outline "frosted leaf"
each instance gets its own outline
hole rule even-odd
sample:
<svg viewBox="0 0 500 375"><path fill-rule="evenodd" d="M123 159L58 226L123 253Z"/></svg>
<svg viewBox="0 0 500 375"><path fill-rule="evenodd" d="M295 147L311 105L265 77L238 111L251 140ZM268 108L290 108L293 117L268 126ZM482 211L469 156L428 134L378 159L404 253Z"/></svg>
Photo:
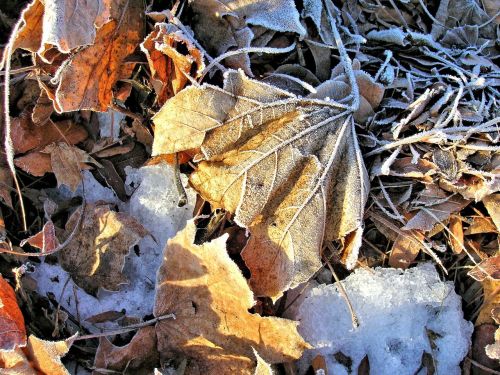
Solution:
<svg viewBox="0 0 500 375"><path fill-rule="evenodd" d="M309 98L301 99L288 92L248 78L242 72L231 71L226 74L223 89L209 85L187 88L166 103L153 119L156 131L153 147L153 155L172 153L200 147L205 158L190 177L191 183L206 200L233 213L238 224L250 229L251 235L242 255L252 274L251 283L255 294L279 297L283 291L305 281L321 267L320 252L323 239L335 239L343 237L360 228L367 195L368 181L358 145L352 117L348 109L338 103Z"/></svg>
<svg viewBox="0 0 500 375"><path fill-rule="evenodd" d="M304 374L313 357L320 353L326 358L329 371L336 372L344 366L335 360L333 355L339 351L353 360L351 372L355 373L364 357L368 355L371 374L415 374L420 365L423 352L431 353L436 362L437 374L460 374L459 364L469 350L473 324L463 319L460 297L455 293L453 283L440 281L439 276L433 265L428 263L405 271L394 269L359 270L342 281L359 320L359 327L354 329L346 303L335 284L318 286L309 292L291 317L300 320L299 331L307 341L316 348L305 352L299 364L299 373Z"/></svg>

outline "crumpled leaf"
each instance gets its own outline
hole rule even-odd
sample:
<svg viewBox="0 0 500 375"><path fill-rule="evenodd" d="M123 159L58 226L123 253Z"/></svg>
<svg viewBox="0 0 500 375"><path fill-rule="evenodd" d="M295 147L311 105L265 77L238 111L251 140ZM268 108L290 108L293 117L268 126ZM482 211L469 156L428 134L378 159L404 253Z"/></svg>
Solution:
<svg viewBox="0 0 500 375"><path fill-rule="evenodd" d="M314 99L301 99L290 93L248 78L242 72L230 71L226 75L223 89L209 85L187 88L166 103L153 119L156 126L156 133L153 145L153 155L171 153L201 147L203 160L190 178L191 183L200 194L214 205L235 213L235 220L239 225L250 229L251 235L242 255L252 275L250 280L254 293L278 298L285 289L292 288L309 279L321 266L320 253L323 240L342 238L361 227L368 186L367 174L360 154L353 121L348 112L336 103Z"/></svg>
<svg viewBox="0 0 500 375"><path fill-rule="evenodd" d="M134 219L126 214L119 212L112 211L108 204L86 204L81 224L76 236L68 245L58 253L61 266L69 273L77 285L81 287L90 294L96 294L99 287L112 291L118 291L119 285L129 281L122 273L125 262L125 257L130 253L130 248L136 245L140 239L148 234L145 228ZM80 208L68 219L66 230L69 234L78 222L82 208Z"/></svg>
<svg viewBox="0 0 500 375"><path fill-rule="evenodd" d="M193 26L197 38L209 52L217 56L222 54L232 47L241 48L249 46L254 34L248 25L261 26L271 30L286 32L293 32L303 36L306 32L299 19L299 15L293 0L191 0L190 4L196 21ZM226 63L231 67L244 69L246 73L250 75L248 55L243 55L230 58Z"/></svg>
<svg viewBox="0 0 500 375"><path fill-rule="evenodd" d="M11 351L19 347L25 346L27 341L24 318L18 306L15 293L13 289L5 279L0 274L0 354L4 351Z"/></svg>
<svg viewBox="0 0 500 375"><path fill-rule="evenodd" d="M131 75L134 65L125 63L125 58L133 52L142 39L144 17L142 8L143 2L139 0L121 0L112 2L110 9L110 20L97 30L94 44L80 50L68 59L60 73L60 77L55 94L54 108L59 112L65 112L86 109L105 112L112 101L112 88L119 79L127 78Z"/></svg>
<svg viewBox="0 0 500 375"><path fill-rule="evenodd" d="M194 67L194 78L198 78L204 68L203 54L196 48L190 38L185 35L175 26L171 24L161 23L156 23L154 29L141 44L141 49L146 55L153 80L152 81L153 86L158 96L158 102L161 104L184 88ZM187 48L187 53L180 52L180 46Z"/></svg>
<svg viewBox="0 0 500 375"><path fill-rule="evenodd" d="M159 354L156 348L156 337L154 325L140 329L126 346L120 347L114 345L105 337L101 338L95 357L94 364L96 374L108 374L110 370L125 374L150 375L159 362Z"/></svg>
<svg viewBox="0 0 500 375"><path fill-rule="evenodd" d="M31 335L28 339L27 346L22 349L19 348L11 352L4 352L0 351L0 373L22 375L68 375L70 374L61 362L61 357L65 356L70 348L76 335L65 340L52 342L43 340Z"/></svg>
<svg viewBox="0 0 500 375"><path fill-rule="evenodd" d="M199 245L194 244L196 228L193 221L188 221L186 228L169 240L164 253L164 261L157 274L157 290L154 313L158 317L168 314L175 314L175 319L161 320L156 326L159 352L163 355L175 355L180 353L190 359L186 372L190 374L253 374L255 363L254 349L269 363L276 363L298 359L309 346L300 336L297 331L297 322L274 317L262 317L248 311L254 303L253 295L248 286L247 282L236 265L228 256L225 244L229 235L226 234L210 242Z"/></svg>
<svg viewBox="0 0 500 375"><path fill-rule="evenodd" d="M51 167L56 177L58 186L65 184L73 191L75 192L82 179L81 174L81 165L84 163L92 163L99 165L93 158L84 151L76 147L61 142L49 145L42 150L42 153L50 153Z"/></svg>

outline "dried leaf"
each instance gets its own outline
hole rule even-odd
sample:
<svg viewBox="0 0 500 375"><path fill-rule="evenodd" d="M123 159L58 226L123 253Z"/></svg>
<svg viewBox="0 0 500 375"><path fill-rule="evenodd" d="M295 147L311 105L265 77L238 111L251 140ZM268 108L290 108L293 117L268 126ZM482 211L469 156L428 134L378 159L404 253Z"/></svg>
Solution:
<svg viewBox="0 0 500 375"><path fill-rule="evenodd" d="M271 367L265 360L261 358L257 351L256 352L254 348L254 353L255 357L257 360L257 365L255 369L254 375L273 375L274 373Z"/></svg>
<svg viewBox="0 0 500 375"><path fill-rule="evenodd" d="M72 191L76 191L82 179L81 174L82 164L90 162L98 163L90 157L86 152L76 147L60 142L62 143L56 143L49 145L42 150L43 153L50 153L51 167L56 177L58 185L59 186L64 184L69 187Z"/></svg>
<svg viewBox="0 0 500 375"><path fill-rule="evenodd" d="M53 172L50 154L48 154L36 151L32 151L25 155L17 157L14 161L16 166L17 167L34 176L39 177L43 176L47 173Z"/></svg>
<svg viewBox="0 0 500 375"><path fill-rule="evenodd" d="M407 231L406 235L399 234L392 247L389 259L389 264L391 267L404 269L408 268L418 255L423 246L424 234L420 231L413 230Z"/></svg>
<svg viewBox="0 0 500 375"><path fill-rule="evenodd" d="M464 247L464 235L462 221L460 215L451 215L449 223L450 237L450 244L452 249L455 254L459 254L463 251Z"/></svg>
<svg viewBox="0 0 500 375"><path fill-rule="evenodd" d="M111 370L125 374L150 375L159 363L159 354L156 348L156 341L155 327L151 326L140 329L126 346L118 347L112 344L108 339L104 337L100 339L99 346L95 357L94 364L96 374L108 374Z"/></svg>
<svg viewBox="0 0 500 375"><path fill-rule="evenodd" d="M112 2L110 9L110 20L102 25L97 31L94 44L83 48L67 60L60 72L59 83L55 93L55 109L59 112L66 112L86 109L105 112L112 101L112 90L116 82L120 79L128 78L132 72L133 64L125 64L125 58L133 52L142 39L144 17L141 0L121 0Z"/></svg>
<svg viewBox="0 0 500 375"><path fill-rule="evenodd" d="M417 214L407 222L407 223L402 229L407 230L415 229L425 231L430 231L436 224L441 223L449 218L452 213L455 213L460 211L470 203L470 201L464 199L457 195L452 195L449 199L437 204L419 208Z"/></svg>
<svg viewBox="0 0 500 375"><path fill-rule="evenodd" d="M482 201L486 208L497 229L497 231L500 231L500 193L496 193L498 194L493 194L488 196L484 198L483 199Z"/></svg>
<svg viewBox="0 0 500 375"><path fill-rule="evenodd" d="M59 252L59 261L61 265L72 277L74 281L88 293L95 294L99 287L112 291L118 291L119 285L129 281L122 273L125 262L125 258L129 253L131 247L136 245L142 237L146 236L148 232L133 218L123 213L112 211L107 204L100 205L86 204L81 225L78 233L68 246ZM67 220L66 229L70 233L77 223L81 213L81 207Z"/></svg>
<svg viewBox="0 0 500 375"><path fill-rule="evenodd" d="M13 289L5 279L0 274L0 353L4 351L11 351L19 347L25 346L27 342L25 325L23 316L18 306L15 293Z"/></svg>
<svg viewBox="0 0 500 375"><path fill-rule="evenodd" d="M189 37L185 36L178 28L171 24L157 23L154 29L141 44L141 49L146 55L153 80L152 84L158 96L158 101L161 105L168 99L184 88L188 81L187 77L194 71L193 78L198 78L204 68L203 55L194 45ZM187 49L187 53L181 53L179 47Z"/></svg>
<svg viewBox="0 0 500 375"><path fill-rule="evenodd" d="M26 348L16 350L12 352L4 352L0 351L0 373L22 375L68 375L70 374L61 362L61 357L67 354L76 335L66 340L53 342L42 340L32 335L28 339Z"/></svg>
<svg viewBox="0 0 500 375"><path fill-rule="evenodd" d="M483 260L471 270L467 274L476 280L483 282L488 277L496 280L500 280L500 254Z"/></svg>
<svg viewBox="0 0 500 375"><path fill-rule="evenodd" d="M48 122L40 126L36 126L32 121L28 112L23 112L20 117L12 118L12 141L15 154L25 153L31 150L41 148L55 142L67 142L71 144L76 144L86 139L88 134L84 127L76 124L72 121L66 120L54 123Z"/></svg>
<svg viewBox="0 0 500 375"><path fill-rule="evenodd" d="M241 72L231 71L226 74L224 89L209 85L187 88L168 101L154 118L156 133L153 145L153 155L166 154L201 147L204 159L190 178L191 183L207 201L234 213L237 224L250 229L251 236L242 255L252 274L250 282L255 293L278 298L284 290L294 287L307 280L321 267L320 254L323 239L340 239L361 227L368 186L367 174L361 156L352 119L348 111L331 102L314 99L301 99L290 93L248 78Z"/></svg>
<svg viewBox="0 0 500 375"><path fill-rule="evenodd" d="M51 252L59 246L59 242L55 232L55 228L53 222L49 220L43 225L42 231L20 242L21 247L27 243L32 246L40 249L42 254Z"/></svg>
<svg viewBox="0 0 500 375"><path fill-rule="evenodd" d="M255 367L253 350L256 350L270 364L298 359L309 345L298 335L296 322L274 317L263 317L248 312L254 303L253 295L248 286L247 282L236 265L229 257L226 251L227 234L203 245L193 245L196 229L193 221L188 221L186 228L169 240L164 253L164 261L158 272L157 281L157 290L154 313L158 317L167 314L174 314L176 319L164 320L157 323L158 350L164 355L181 353L191 359L187 373L194 374L252 374Z"/></svg>

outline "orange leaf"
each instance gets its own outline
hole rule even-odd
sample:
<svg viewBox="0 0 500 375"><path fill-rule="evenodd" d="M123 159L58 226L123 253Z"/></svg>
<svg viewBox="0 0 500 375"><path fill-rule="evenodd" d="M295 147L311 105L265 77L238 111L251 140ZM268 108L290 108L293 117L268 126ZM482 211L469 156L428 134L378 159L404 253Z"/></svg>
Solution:
<svg viewBox="0 0 500 375"><path fill-rule="evenodd" d="M26 333L23 315L22 314L17 303L15 292L6 280L0 275L0 351L10 351L18 347L26 345Z"/></svg>

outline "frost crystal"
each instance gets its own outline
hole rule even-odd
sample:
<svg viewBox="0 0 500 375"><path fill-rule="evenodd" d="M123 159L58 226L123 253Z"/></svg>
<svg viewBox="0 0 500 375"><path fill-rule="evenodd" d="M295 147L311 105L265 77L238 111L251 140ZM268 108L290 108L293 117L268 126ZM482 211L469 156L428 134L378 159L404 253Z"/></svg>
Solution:
<svg viewBox="0 0 500 375"><path fill-rule="evenodd" d="M341 352L352 359L351 373L356 373L361 360L367 355L369 360L371 374L415 374L420 366L423 352L431 354L435 361L438 374L460 374L459 363L468 352L473 327L471 323L463 319L460 297L454 291L453 283L440 281L439 276L432 264L424 264L415 268L404 271L379 267L375 270L358 270L343 281L360 323L358 328L353 328L351 317L346 304L336 285L321 285L307 292L306 297L289 313L296 319L300 321L299 332L315 349L308 351L300 361L300 373L305 373L313 358L318 354L323 355L327 361L328 369L336 374L348 373L348 369L335 360L334 354Z"/></svg>

